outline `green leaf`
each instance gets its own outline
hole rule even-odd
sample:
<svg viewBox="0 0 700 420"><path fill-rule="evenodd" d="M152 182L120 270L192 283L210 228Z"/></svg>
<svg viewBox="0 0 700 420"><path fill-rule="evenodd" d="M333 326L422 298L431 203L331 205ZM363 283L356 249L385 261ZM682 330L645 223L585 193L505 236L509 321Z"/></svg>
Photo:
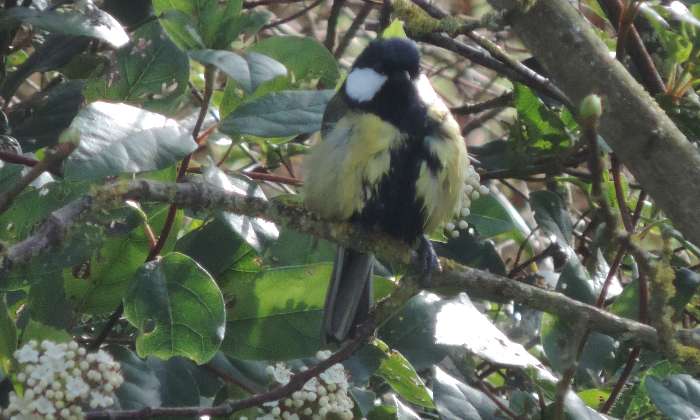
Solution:
<svg viewBox="0 0 700 420"><path fill-rule="evenodd" d="M265 264L273 266L286 266L298 264L303 265L320 262L333 262L336 254L335 245L330 242L316 238L310 235L306 235L290 229L282 229L278 239L271 244L266 250L264 256Z"/></svg>
<svg viewBox="0 0 700 420"><path fill-rule="evenodd" d="M381 337L390 347L398 350L419 370L426 369L439 362L447 355L448 350L446 346L438 344L435 339L436 317L445 302L438 296L434 294L423 292L409 300L399 315L391 318L379 331Z"/></svg>
<svg viewBox="0 0 700 420"><path fill-rule="evenodd" d="M248 53L244 57L229 51L204 49L206 50L200 50L190 51L189 54L192 58L204 64L209 64L213 65L237 82L240 87L248 94L252 93L261 84L277 77L283 77L287 76L287 71L283 64L265 55L253 52Z"/></svg>
<svg viewBox="0 0 700 420"><path fill-rule="evenodd" d="M155 232L159 232L163 229L169 210L169 205L160 205L148 211L148 217L144 221L135 209L124 217L128 225L132 225L132 219L136 219L135 224L127 234L108 236L103 246L93 255L88 264L88 270L83 276L75 277L73 273L64 273L64 288L76 311L94 315L112 312L119 304L129 288L137 271L143 264L149 252L150 245L142 223L147 222ZM172 231L176 232L182 223L183 211L178 209L173 220ZM175 241L176 235L171 234L160 252L165 253L171 250Z"/></svg>
<svg viewBox="0 0 700 420"><path fill-rule="evenodd" d="M123 46L129 41L129 37L117 20L107 13L94 6L85 6L82 13L77 11L66 11L62 12L50 10L38 10L25 7L15 7L5 11L0 19L0 27L7 27L18 21L29 24L35 27L51 32L96 38L106 42L116 48Z"/></svg>
<svg viewBox="0 0 700 420"><path fill-rule="evenodd" d="M500 408L483 392L460 381L445 372L440 368L436 366L433 387L435 404L438 412L442 418L449 419L470 419L474 420L487 419L495 419L500 418Z"/></svg>
<svg viewBox="0 0 700 420"><path fill-rule="evenodd" d="M286 360L313 355L320 348L321 317L326 291L332 268L331 264L312 264L303 266L282 267L265 270L253 278L232 273L231 276L223 276L220 281L225 294L231 301L227 326L227 333L222 349L227 355L243 359L259 360L263 359L278 360Z"/></svg>
<svg viewBox="0 0 700 420"><path fill-rule="evenodd" d="M9 314L4 294L0 296L0 368L5 372L9 372L13 358L13 354L17 347L17 332L15 324Z"/></svg>
<svg viewBox="0 0 700 420"><path fill-rule="evenodd" d="M140 27L133 35L135 42L117 52L113 68L102 78L89 80L84 91L87 101L106 100L117 102L126 102L144 106L153 111L172 111L178 104L181 97L188 90L189 68L188 56L174 45L165 35L156 21Z"/></svg>
<svg viewBox="0 0 700 420"><path fill-rule="evenodd" d="M666 415L673 419L682 420L690 420L700 418L700 382L687 374L675 374L662 379L651 376L646 378L645 385L650 398L656 407Z"/></svg>
<svg viewBox="0 0 700 420"><path fill-rule="evenodd" d="M0 226L5 226L0 231L0 239L14 242L26 238L34 229L40 223L52 212L88 191L89 186L86 182L63 181L49 183L37 189L31 187L23 191L15 200L10 208L0 215Z"/></svg>
<svg viewBox="0 0 700 420"><path fill-rule="evenodd" d="M21 345L31 340L35 340L38 342L45 340L50 340L58 343L71 341L74 338L63 329L55 328L41 323L32 319L30 319L28 323L24 328L21 334Z"/></svg>
<svg viewBox="0 0 700 420"><path fill-rule="evenodd" d="M544 365L527 351L521 344L513 342L502 332L482 313L477 309L465 293L460 293L460 295L444 304L437 313L435 331L435 342L439 344L464 347L472 354L499 366L508 366L522 368L534 368L542 378L555 382L557 378L550 373ZM464 328L465 323L470 328Z"/></svg>
<svg viewBox="0 0 700 420"><path fill-rule="evenodd" d="M262 252L263 248L270 242L276 240L279 235L279 231L274 223L258 218L253 218L229 212L219 212L218 217L225 222L232 231L236 233L258 252ZM217 167L213 165L204 170L204 178L207 182L220 188L228 192L246 196L255 197L263 200L267 200L266 196L258 184L242 178L232 177L229 176Z"/></svg>
<svg viewBox="0 0 700 420"><path fill-rule="evenodd" d="M23 167L22 165L8 163L0 160L0 194L4 194L15 185L20 178Z"/></svg>
<svg viewBox="0 0 700 420"><path fill-rule="evenodd" d="M382 361L375 374L385 380L397 394L406 400L417 405L428 408L434 408L435 406L421 378L407 359L397 351L391 351Z"/></svg>
<svg viewBox="0 0 700 420"><path fill-rule="evenodd" d="M34 152L44 147L54 145L58 142L59 136L69 125L82 106L85 100L82 93L85 84L84 80L69 80L54 87L45 92L37 93L32 101L23 103L24 106L13 107L13 111L9 115L11 123L13 136L19 140L24 152Z"/></svg>
<svg viewBox="0 0 700 420"><path fill-rule="evenodd" d="M470 207L470 214L465 218L476 230L481 238L489 238L516 230L523 231L523 226L527 228L518 212L509 202L499 199L492 195L484 195L473 201Z"/></svg>
<svg viewBox="0 0 700 420"><path fill-rule="evenodd" d="M434 247L439 256L450 258L464 265L489 271L495 274L506 275L506 267L497 250L493 241L480 239L466 231L461 231L459 237L455 238L450 237L446 243L434 242Z"/></svg>
<svg viewBox="0 0 700 420"><path fill-rule="evenodd" d="M338 65L336 60L326 47L313 38L308 37L274 36L262 40L251 47L250 51L261 53L274 58L286 66L294 75L297 80L312 80L318 78L323 86L334 87L340 76Z"/></svg>
<svg viewBox="0 0 700 420"><path fill-rule="evenodd" d="M648 368L640 372L638 382L631 387L624 390L611 411L611 415L618 417L631 418L644 418L647 416L651 418L662 418L662 416L658 411L650 398L646 384L647 379L653 377L669 377L675 374L682 373L683 369L679 366L667 360L663 360Z"/></svg>
<svg viewBox="0 0 700 420"><path fill-rule="evenodd" d="M135 281L124 300L124 313L127 319L141 331L135 343L139 356L152 355L166 359L178 355L190 358L199 364L204 363L213 357L223 340L226 320L223 297L215 282L207 272L192 259L182 254L168 253L160 260L147 263L137 272Z"/></svg>
<svg viewBox="0 0 700 420"><path fill-rule="evenodd" d="M195 23L190 15L179 10L165 10L160 13L159 18L160 23L172 42L180 49L186 51L193 49L200 49L205 47L205 43L198 32ZM161 2L155 1L154 6Z"/></svg>
<svg viewBox="0 0 700 420"><path fill-rule="evenodd" d="M584 390L578 392L578 396L592 409L597 410L601 408L601 407L609 397L611 392L610 391L596 388L592 388Z"/></svg>
<svg viewBox="0 0 700 420"><path fill-rule="evenodd" d="M133 352L123 346L109 346L108 351L120 364L122 376L124 377L124 383L115 391L120 409L140 409L146 407L158 407L162 405L159 379L146 361L141 359Z"/></svg>
<svg viewBox="0 0 700 420"><path fill-rule="evenodd" d="M573 142L568 134L564 123L557 114L544 105L544 104L529 88L522 84L516 83L514 87L514 102L518 115L518 121L524 129L523 134L527 142L527 146L531 147L538 151L549 153L569 146Z"/></svg>
<svg viewBox="0 0 700 420"><path fill-rule="evenodd" d="M284 91L271 93L240 106L225 118L220 125L220 129L223 133L231 135L242 134L250 134L261 137L282 137L315 132L320 130L323 113L328 102L335 92L330 90L322 91Z"/></svg>
<svg viewBox="0 0 700 420"><path fill-rule="evenodd" d="M175 121L158 114L125 104L117 104L105 102L95 102L80 111L69 128L70 132L80 136L80 145L65 161L64 172L67 179L92 179L124 173L136 173L161 169L170 166L195 150L197 146L189 132Z"/></svg>
<svg viewBox="0 0 700 420"><path fill-rule="evenodd" d="M49 273L34 280L29 290L27 302L31 318L48 326L64 329L70 328L75 318L73 307L66 297L66 295L63 284L62 272L58 270Z"/></svg>
<svg viewBox="0 0 700 420"><path fill-rule="evenodd" d="M216 278L229 269L241 269L241 263L250 257L254 258L258 255L253 248L248 245L234 232L230 229L228 224L220 219L215 219L179 238L175 247L175 251L185 254L192 258ZM259 266L253 266L253 273L259 271Z"/></svg>
<svg viewBox="0 0 700 420"><path fill-rule="evenodd" d="M541 229L546 232L555 235L562 245L567 245L571 243L573 227L565 205L560 196L555 193L548 191L535 191L530 194L530 203L535 213L534 217Z"/></svg>
<svg viewBox="0 0 700 420"><path fill-rule="evenodd" d="M394 19L391 23L382 33L382 38L406 38L408 37L404 29L404 25L402 21L398 19Z"/></svg>

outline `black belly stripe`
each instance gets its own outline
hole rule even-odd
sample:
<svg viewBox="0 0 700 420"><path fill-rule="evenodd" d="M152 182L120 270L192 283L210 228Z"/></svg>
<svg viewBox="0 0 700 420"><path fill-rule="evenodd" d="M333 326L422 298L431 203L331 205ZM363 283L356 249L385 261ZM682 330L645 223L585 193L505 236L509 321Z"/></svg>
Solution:
<svg viewBox="0 0 700 420"><path fill-rule="evenodd" d="M357 222L369 229L378 229L392 236L409 243L413 243L423 232L425 217L423 209L423 200L416 195L416 184L422 163L427 162L431 166L429 155L421 139L409 138L403 147L395 149L391 152L391 162L389 171L382 177L376 186L365 185L374 192L362 211L353 215L352 220Z"/></svg>

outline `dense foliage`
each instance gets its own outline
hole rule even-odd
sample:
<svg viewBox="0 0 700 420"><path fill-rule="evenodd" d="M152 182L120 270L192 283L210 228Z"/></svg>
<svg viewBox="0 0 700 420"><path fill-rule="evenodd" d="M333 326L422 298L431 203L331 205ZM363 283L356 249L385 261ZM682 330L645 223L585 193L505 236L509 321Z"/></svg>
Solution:
<svg viewBox="0 0 700 420"><path fill-rule="evenodd" d="M500 16L480 1L443 1L451 16L423 1L112 0L63 2L5 0L0 16L0 94L2 101L0 148L0 407L12 418L99 418L104 407L131 418L150 414L143 408L172 407L153 416L193 418L208 415L230 418L284 418L453 419L534 418L550 419L655 418L691 419L700 417L699 353L694 329L699 320L700 248L683 238L597 133L601 99L592 96L581 109L562 102L557 90L519 62L529 57ZM392 318L382 319L375 337L360 336L333 356L320 345L321 314L335 246L312 228L292 229L279 212L237 212L208 197L174 193L164 199L141 199L130 180L201 185L301 212L303 154L317 139L325 106L343 80L352 58L375 36L408 36L421 41L423 68L458 117L483 188L471 191L472 207L432 236L448 271L460 272L458 263L477 269L466 277L488 271L519 290L550 289L546 302L528 293L485 301L477 287L447 287L414 295ZM635 74L644 73L625 55L637 30L651 55L649 65L662 76L664 90L645 85L691 141L700 136L700 100L696 93L700 60L700 6L633 1L623 6L621 18L608 20L606 1L585 0L577 5L601 38ZM375 280L377 300L396 298L409 268L383 255ZM625 331L604 325L615 317L582 318L589 305L644 324ZM266 393L326 361L330 369L281 395ZM255 395L269 398L241 406L226 405ZM40 385L43 377L60 385ZM651 345L642 335L658 337Z"/></svg>

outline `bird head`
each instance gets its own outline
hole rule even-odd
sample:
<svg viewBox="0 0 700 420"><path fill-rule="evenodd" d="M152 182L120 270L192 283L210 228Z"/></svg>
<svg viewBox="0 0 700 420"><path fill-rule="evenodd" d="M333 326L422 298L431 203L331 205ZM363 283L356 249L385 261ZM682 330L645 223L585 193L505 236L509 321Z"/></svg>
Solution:
<svg viewBox="0 0 700 420"><path fill-rule="evenodd" d="M350 99L359 103L371 101L387 82L398 85L412 83L420 76L420 55L416 44L411 40L399 38L373 40L358 57L352 67L345 84L345 92Z"/></svg>

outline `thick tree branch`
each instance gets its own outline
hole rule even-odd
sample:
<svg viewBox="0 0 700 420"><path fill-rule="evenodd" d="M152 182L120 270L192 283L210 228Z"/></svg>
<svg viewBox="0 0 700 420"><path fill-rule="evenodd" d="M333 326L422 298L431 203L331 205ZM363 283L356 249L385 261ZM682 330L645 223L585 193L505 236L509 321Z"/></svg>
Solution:
<svg viewBox="0 0 700 420"><path fill-rule="evenodd" d="M625 69L622 65L610 56L608 49L567 0L539 0L528 8L513 0L489 0L496 8L510 10L509 21L524 43L547 69L557 84L574 103L579 103L588 93L602 94L605 104L599 132L630 171L689 241L700 244L700 225L697 221L697 210L700 206L700 154L649 95ZM565 52L567 59L561 59Z"/></svg>
<svg viewBox="0 0 700 420"><path fill-rule="evenodd" d="M119 207L125 199L173 203L183 208L224 210L269 220L292 229L360 250L374 253L384 260L396 265L413 266L417 254L404 244L381 234L365 231L347 223L331 223L319 219L299 206L228 193L213 185L202 183L163 183L145 180L124 183L110 184L54 212L37 233L7 249L0 267L6 271L14 265L27 262L41 251L57 244L64 238L72 225L84 219L88 213ZM633 344L654 349L658 347L658 335L653 327L610 314L600 309L569 298L559 293L538 288L481 270L465 267L450 260L443 260L443 272L433 274L431 289L444 294L454 294L464 291L473 297L500 302L512 301L568 319L585 319L589 328ZM387 319L401 308L405 302L420 291L419 278L409 275L402 278L401 285L388 301L377 308L376 319L380 322ZM0 271L0 283L6 274Z"/></svg>

